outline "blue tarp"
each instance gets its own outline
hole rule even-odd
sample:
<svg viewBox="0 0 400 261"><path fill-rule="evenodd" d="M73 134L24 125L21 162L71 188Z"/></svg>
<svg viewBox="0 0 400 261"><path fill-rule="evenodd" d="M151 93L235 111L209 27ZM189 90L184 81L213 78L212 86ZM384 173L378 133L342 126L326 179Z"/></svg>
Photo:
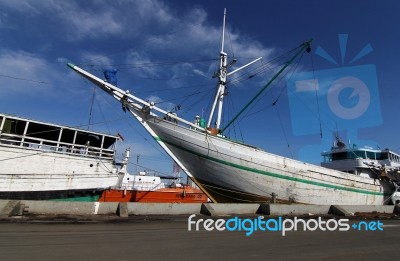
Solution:
<svg viewBox="0 0 400 261"><path fill-rule="evenodd" d="M105 77L106 81L113 85L117 86L117 80L116 73L119 71L116 69L107 69L103 71L103 73Z"/></svg>

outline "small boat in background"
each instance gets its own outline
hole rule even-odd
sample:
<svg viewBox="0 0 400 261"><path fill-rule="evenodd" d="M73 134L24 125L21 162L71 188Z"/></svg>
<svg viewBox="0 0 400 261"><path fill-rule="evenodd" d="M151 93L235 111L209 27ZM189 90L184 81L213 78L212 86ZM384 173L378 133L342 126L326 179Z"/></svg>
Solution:
<svg viewBox="0 0 400 261"><path fill-rule="evenodd" d="M348 173L358 176L368 178L375 180L385 180L393 183L395 190L386 201L390 199L393 204L397 204L400 203L400 155L388 149L375 149L366 146L362 147L358 147L354 144L353 147L347 147L345 143L337 136L333 146L330 151L326 151L321 154L324 159L321 165L323 167Z"/></svg>
<svg viewBox="0 0 400 261"><path fill-rule="evenodd" d="M142 171L135 175L129 174L127 168L130 150L129 149L125 151L125 155L119 171L120 178L119 183L116 187L104 190L104 191L99 200L101 202L134 202L169 203L200 203L207 202L208 200L207 196L199 189L187 184L178 183L174 182L168 185L163 182L159 176L152 176L148 175L147 171Z"/></svg>

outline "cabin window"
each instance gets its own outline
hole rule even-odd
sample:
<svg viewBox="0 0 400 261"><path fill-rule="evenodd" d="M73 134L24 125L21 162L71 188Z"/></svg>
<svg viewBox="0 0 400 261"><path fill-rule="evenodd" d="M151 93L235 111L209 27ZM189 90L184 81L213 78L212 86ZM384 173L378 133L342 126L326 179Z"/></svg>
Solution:
<svg viewBox="0 0 400 261"><path fill-rule="evenodd" d="M323 155L324 161L325 162L331 162L332 160L332 154L327 154L329 155Z"/></svg>
<svg viewBox="0 0 400 261"><path fill-rule="evenodd" d="M381 154L380 152L380 157L377 158L380 160L385 160L389 158L388 152L382 152Z"/></svg>
<svg viewBox="0 0 400 261"><path fill-rule="evenodd" d="M392 153L389 153L389 158L390 160L395 162L399 162L399 157L396 155Z"/></svg>
<svg viewBox="0 0 400 261"><path fill-rule="evenodd" d="M347 153L348 159L354 159L358 157L357 154L354 154L356 153L351 151Z"/></svg>
<svg viewBox="0 0 400 261"><path fill-rule="evenodd" d="M3 128L3 132L5 133L12 134L23 135L25 127L26 122L12 119L6 119Z"/></svg>
<svg viewBox="0 0 400 261"><path fill-rule="evenodd" d="M347 156L347 152L339 152L337 153L333 153L332 156L332 161L339 160L343 160L348 158Z"/></svg>
<svg viewBox="0 0 400 261"><path fill-rule="evenodd" d="M27 136L39 139L54 141L56 142L58 139L60 129L55 127L42 124L33 122L32 121L29 125L26 135ZM49 143L49 145L50 145L54 143Z"/></svg>
<svg viewBox="0 0 400 261"><path fill-rule="evenodd" d="M67 129L63 129L60 141L62 143L67 143L72 144L74 139L75 131L73 130Z"/></svg>
<svg viewBox="0 0 400 261"><path fill-rule="evenodd" d="M357 151L356 154L359 158L365 159L366 157L366 152L364 151Z"/></svg>
<svg viewBox="0 0 400 261"><path fill-rule="evenodd" d="M372 159L376 159L375 154L376 153L368 151L366 152L367 154L367 158Z"/></svg>
<svg viewBox="0 0 400 261"><path fill-rule="evenodd" d="M364 151L352 151L348 152L349 154L349 158L352 159L360 158L365 159L366 157L366 152Z"/></svg>

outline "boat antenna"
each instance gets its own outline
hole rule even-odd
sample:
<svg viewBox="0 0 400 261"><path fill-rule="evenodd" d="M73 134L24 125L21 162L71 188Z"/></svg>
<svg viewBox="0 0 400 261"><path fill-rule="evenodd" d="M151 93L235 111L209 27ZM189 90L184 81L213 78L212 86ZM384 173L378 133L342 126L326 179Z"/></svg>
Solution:
<svg viewBox="0 0 400 261"><path fill-rule="evenodd" d="M336 146L339 148L345 148L346 146L346 144L342 141L340 137L337 123L336 122L336 127L335 140Z"/></svg>

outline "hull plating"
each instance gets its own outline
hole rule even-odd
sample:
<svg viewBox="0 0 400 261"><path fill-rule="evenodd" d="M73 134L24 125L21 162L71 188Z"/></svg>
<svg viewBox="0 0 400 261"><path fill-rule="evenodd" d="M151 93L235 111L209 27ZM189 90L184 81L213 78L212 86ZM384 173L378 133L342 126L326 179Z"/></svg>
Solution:
<svg viewBox="0 0 400 261"><path fill-rule="evenodd" d="M108 188L117 184L118 177L113 168L112 160L106 160L93 157L86 157L62 154L55 152L45 152L21 147L20 148L0 146L0 191L3 195L15 193L40 192L51 191L95 190Z"/></svg>
<svg viewBox="0 0 400 261"><path fill-rule="evenodd" d="M191 173L197 179L206 187L209 193L218 198L220 202L260 202L270 199L274 193L278 201L287 202L294 202L310 204L334 204L353 205L357 204L376 205L383 205L392 191L392 187L387 183L381 181L349 174L274 155L253 147L244 145L219 137L205 134L195 130L182 127L170 122L150 118L146 121L157 135L156 139L164 143Z"/></svg>

